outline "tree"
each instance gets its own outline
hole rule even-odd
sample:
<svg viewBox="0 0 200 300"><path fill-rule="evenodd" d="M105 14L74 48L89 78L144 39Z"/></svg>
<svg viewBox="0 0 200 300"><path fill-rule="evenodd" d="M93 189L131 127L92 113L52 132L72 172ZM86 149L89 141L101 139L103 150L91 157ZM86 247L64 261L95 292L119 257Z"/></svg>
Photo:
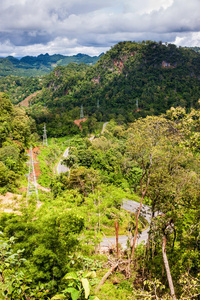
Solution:
<svg viewBox="0 0 200 300"><path fill-rule="evenodd" d="M128 135L127 150L131 154L132 158L142 170L142 173L140 181L140 185L141 199L139 208L137 214L136 219L136 223L135 232L132 249L131 258L133 260L134 253L138 230L138 222L140 213L142 206L143 201L147 191L150 181L152 171L156 166L157 162L161 162L163 153L160 150L162 145L168 142L170 136L173 128L172 126L172 122L168 121L163 117L148 117L145 119L140 119L131 125L127 132Z"/></svg>
<svg viewBox="0 0 200 300"><path fill-rule="evenodd" d="M167 256L167 251L172 259L171 255L173 250L173 256L176 257L176 262L182 260L181 255L182 251L187 252L183 241L186 237L184 233L192 227L188 224L194 224L198 223L196 216L199 210L197 203L197 199L199 199L199 168L199 162L184 142L185 135L182 134L182 126L178 128L176 122L169 121L161 117L148 117L145 119L136 121L127 132L129 139L127 144L127 148L130 152L133 158L143 171L140 184L141 190L141 200L139 209L136 220L136 226L143 200L145 195L149 198L149 203L152 207L152 222L150 226L149 237L152 241L147 245L152 245L152 257L154 257L154 253L158 253L160 245L162 250L162 254L172 298L176 299L172 278L172 269L175 277L180 276L179 269L174 270L172 262L170 267ZM174 250L175 240L179 240L177 252ZM192 230L192 239L196 238L196 225L194 232ZM134 248L134 243L133 245L131 258L133 258ZM136 239L137 227L135 231L134 242ZM191 242L187 242L187 246L191 247ZM161 212L161 216L157 216L158 212ZM188 122L185 126L190 126ZM156 274L158 277L158 269ZM190 134L191 126L188 135Z"/></svg>

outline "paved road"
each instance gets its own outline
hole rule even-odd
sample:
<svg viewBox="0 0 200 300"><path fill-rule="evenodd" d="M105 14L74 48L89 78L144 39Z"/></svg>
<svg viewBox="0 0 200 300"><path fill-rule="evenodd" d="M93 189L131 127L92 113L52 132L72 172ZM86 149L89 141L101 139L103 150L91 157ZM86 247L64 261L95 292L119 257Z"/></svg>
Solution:
<svg viewBox="0 0 200 300"><path fill-rule="evenodd" d="M139 207L139 203L131 200L125 199L123 201L122 208L128 211L136 213ZM141 214L150 224L151 218L151 207L150 207L146 205L142 205ZM105 237L101 243L101 247L110 247L115 246L116 242L116 238L115 237L111 237L107 238ZM137 243L135 244L138 244L142 242L142 240L145 244L148 238L148 234L149 228L146 229L146 230L141 233L141 235L138 235ZM61 159L57 167L57 173L59 174L62 172L67 172L71 170L66 166L62 165L62 161ZM119 242L125 250L127 244L127 241L128 237L126 236L120 236L119 238ZM65 151L63 155L64 159L65 158L69 155L69 146ZM101 134L103 133L108 122L105 122L102 129ZM88 139L92 140L94 139L94 135Z"/></svg>
<svg viewBox="0 0 200 300"><path fill-rule="evenodd" d="M104 131L106 126L109 122L105 122L103 125L103 127L101 133L101 135Z"/></svg>
<svg viewBox="0 0 200 300"><path fill-rule="evenodd" d="M104 131L106 126L109 122L105 122L103 125L103 127L101 133L101 135ZM90 137L89 140L91 141L96 137L94 135Z"/></svg>
<svg viewBox="0 0 200 300"><path fill-rule="evenodd" d="M67 166L63 165L62 164L62 160L60 160L58 165L57 168L57 172L58 174L63 173L70 171L70 170ZM65 151L63 155L63 158L66 158L69 154L69 146Z"/></svg>
<svg viewBox="0 0 200 300"><path fill-rule="evenodd" d="M122 208L128 211L136 213L138 209L140 204L137 202L131 200L125 199L123 201ZM116 243L116 238L114 237L110 237L108 238L104 237L102 242L101 243L101 247L106 248L111 247L115 247ZM150 207L146 205L142 205L141 214L148 222L149 224L151 220L151 207ZM137 240L136 245L141 243L142 242L146 243L148 238L148 235L149 227L145 230L139 235L138 236ZM119 242L121 245L123 249L126 249L127 248L127 244L128 236L119 236Z"/></svg>
<svg viewBox="0 0 200 300"><path fill-rule="evenodd" d="M126 199L123 200L122 208L128 211L135 213L137 213L137 212L139 208L140 203L138 203L138 202ZM143 204L142 207L140 214L141 215L148 221L149 224L151 220L152 211L150 206Z"/></svg>
<svg viewBox="0 0 200 300"><path fill-rule="evenodd" d="M61 159L58 164L57 168L57 172L58 174L63 173L70 171L70 170L67 166L63 165L62 164L62 159ZM65 151L63 155L64 158L68 157L69 153L69 146ZM103 125L103 127L101 133L102 134L105 129L106 125L110 122L105 122ZM88 139L92 141L93 140L95 136L93 136Z"/></svg>

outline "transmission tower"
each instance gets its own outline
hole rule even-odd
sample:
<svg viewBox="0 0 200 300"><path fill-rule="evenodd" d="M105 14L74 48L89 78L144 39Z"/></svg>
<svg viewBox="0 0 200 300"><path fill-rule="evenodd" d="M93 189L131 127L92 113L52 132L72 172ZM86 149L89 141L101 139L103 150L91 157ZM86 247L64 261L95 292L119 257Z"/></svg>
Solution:
<svg viewBox="0 0 200 300"><path fill-rule="evenodd" d="M138 97L136 100L136 110L138 110L139 106L138 101Z"/></svg>
<svg viewBox="0 0 200 300"><path fill-rule="evenodd" d="M99 100L97 100L97 109L99 109Z"/></svg>
<svg viewBox="0 0 200 300"><path fill-rule="evenodd" d="M37 202L39 201L39 197L38 193L36 177L35 172L34 166L33 155L32 147L30 147L29 156L29 170L28 179L27 196L27 200L30 195L35 194L36 196Z"/></svg>
<svg viewBox="0 0 200 300"><path fill-rule="evenodd" d="M46 131L47 133L46 129L46 125L44 123L44 125L43 132L44 130L43 139L43 145L49 146L48 145L47 140L47 136Z"/></svg>
<svg viewBox="0 0 200 300"><path fill-rule="evenodd" d="M83 109L83 105L81 105L80 119L83 119L84 118Z"/></svg>

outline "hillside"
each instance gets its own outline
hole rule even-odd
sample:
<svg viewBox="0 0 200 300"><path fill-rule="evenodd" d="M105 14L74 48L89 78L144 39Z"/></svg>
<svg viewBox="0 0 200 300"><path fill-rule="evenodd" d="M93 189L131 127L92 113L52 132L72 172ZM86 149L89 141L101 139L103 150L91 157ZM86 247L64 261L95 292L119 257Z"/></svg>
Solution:
<svg viewBox="0 0 200 300"><path fill-rule="evenodd" d="M63 299L117 300L138 299L173 299L169 285L173 283L176 297L174 299L195 299L200 292L199 277L200 242L199 237L200 224L199 219L200 212L199 201L200 196L199 157L199 132L200 110L192 110L189 115L181 108L168 110L167 115L142 118L126 126L119 126L113 121L108 123L103 133L91 140L77 136L65 137L61 139L48 139L48 146L42 146L41 140L34 149L33 157L38 186L39 202L34 192L28 197L25 192L29 181L24 174L30 173L24 162L29 159L25 154L25 148L34 143L35 132L31 134L32 126L23 109L13 107L4 93L0 98L0 114L3 125L3 133L0 150L0 193L4 192L6 196L0 196L0 244L1 290L4 298L17 300L28 299L54 300ZM140 216L122 209L123 199L129 199L129 204L140 205L136 201L145 202L152 212L152 218L142 209ZM115 227L120 236L128 237L127 248L123 249L119 244L119 252L113 243L103 248L101 241L112 235L115 242ZM68 153L63 162L71 171L56 176L53 171L67 148ZM146 231L146 242L134 247L133 237L141 236L141 231ZM85 297L84 287L88 291L89 297ZM148 231L147 226L153 229Z"/></svg>
<svg viewBox="0 0 200 300"><path fill-rule="evenodd" d="M158 43L149 41L144 43L126 42L122 42L116 45L102 57L96 64L85 69L78 70L76 67L58 67L46 77L42 92L35 100L35 107L38 116L39 105L46 106L50 112L48 122L53 121L52 112L58 112L72 116L76 119L79 118L81 104L84 108L84 114L88 116L94 116L98 121L107 120L114 118L120 123L127 122L132 122L135 118L148 115L158 115L166 112L166 110L173 106L175 107L179 106L184 107L188 110L192 107L198 107L198 101L200 97L200 55L191 49L179 48L171 44L165 45ZM76 68L76 75L72 72L72 68ZM34 116L34 107L32 112Z"/></svg>
<svg viewBox="0 0 200 300"><path fill-rule="evenodd" d="M17 76L39 76L47 74L54 69L57 65L65 66L72 62L77 64L84 63L89 65L93 65L97 62L101 55L92 57L88 55L79 53L79 54L71 56L66 56L58 54L50 55L47 52L45 55L41 54L37 57L31 56L26 56L19 59L9 56L6 58L0 58L0 76L16 75Z"/></svg>
<svg viewBox="0 0 200 300"><path fill-rule="evenodd" d="M4 92L8 95L9 95L10 100L13 104L17 104L25 99L32 94L42 89L42 79L31 77L22 77L10 75L5 77L0 77L0 92Z"/></svg>

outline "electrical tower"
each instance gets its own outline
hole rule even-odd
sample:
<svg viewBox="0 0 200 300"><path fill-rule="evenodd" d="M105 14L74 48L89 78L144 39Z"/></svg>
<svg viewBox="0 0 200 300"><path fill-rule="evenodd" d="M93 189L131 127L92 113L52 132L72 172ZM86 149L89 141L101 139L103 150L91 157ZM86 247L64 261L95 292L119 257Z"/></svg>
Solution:
<svg viewBox="0 0 200 300"><path fill-rule="evenodd" d="M99 109L99 100L97 100L97 109Z"/></svg>
<svg viewBox="0 0 200 300"><path fill-rule="evenodd" d="M43 145L49 146L48 145L47 140L47 136L46 131L47 133L46 129L46 125L44 123L44 125L43 132L44 130L43 139Z"/></svg>
<svg viewBox="0 0 200 300"><path fill-rule="evenodd" d="M138 101L138 97L136 100L136 110L138 110L139 106Z"/></svg>
<svg viewBox="0 0 200 300"><path fill-rule="evenodd" d="M28 181L27 194L27 198L33 194L37 195L36 196L37 202L38 204L39 198L37 186L37 183L36 178L34 166L33 155L32 147L30 147L29 156L29 168Z"/></svg>
<svg viewBox="0 0 200 300"><path fill-rule="evenodd" d="M83 109L83 105L81 105L80 119L83 119L84 118Z"/></svg>

